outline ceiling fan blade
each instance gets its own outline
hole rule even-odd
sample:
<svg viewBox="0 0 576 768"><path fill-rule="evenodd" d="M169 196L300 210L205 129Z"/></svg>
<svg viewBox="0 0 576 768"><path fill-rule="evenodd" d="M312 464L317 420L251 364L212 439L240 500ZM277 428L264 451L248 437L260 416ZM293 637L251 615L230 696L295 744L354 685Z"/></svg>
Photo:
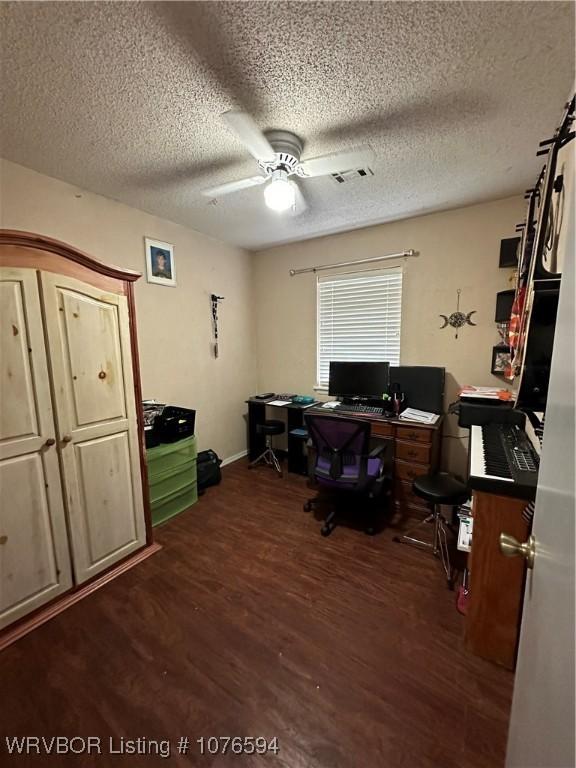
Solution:
<svg viewBox="0 0 576 768"><path fill-rule="evenodd" d="M231 131L235 133L238 138L244 145L255 159L260 161L271 162L275 160L275 155L274 150L265 135L256 124L252 117L246 113L239 111L228 111L221 116Z"/></svg>
<svg viewBox="0 0 576 768"><path fill-rule="evenodd" d="M306 160L300 162L299 169L304 177L313 177L322 176L354 169L362 167L373 162L375 156L374 152L370 146L365 145L352 149L320 156Z"/></svg>
<svg viewBox="0 0 576 768"><path fill-rule="evenodd" d="M226 183L200 191L202 195L210 198L217 198L244 189L262 184L268 180L266 176L255 176Z"/></svg>

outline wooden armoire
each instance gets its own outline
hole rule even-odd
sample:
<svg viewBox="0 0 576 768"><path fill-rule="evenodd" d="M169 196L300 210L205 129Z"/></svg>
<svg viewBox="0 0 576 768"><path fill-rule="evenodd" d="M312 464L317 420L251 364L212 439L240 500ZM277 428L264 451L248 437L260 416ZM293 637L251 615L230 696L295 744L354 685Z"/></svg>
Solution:
<svg viewBox="0 0 576 768"><path fill-rule="evenodd" d="M105 265L63 243L31 233L0 230L0 648L62 610L153 552L147 489L133 287L140 274Z"/></svg>

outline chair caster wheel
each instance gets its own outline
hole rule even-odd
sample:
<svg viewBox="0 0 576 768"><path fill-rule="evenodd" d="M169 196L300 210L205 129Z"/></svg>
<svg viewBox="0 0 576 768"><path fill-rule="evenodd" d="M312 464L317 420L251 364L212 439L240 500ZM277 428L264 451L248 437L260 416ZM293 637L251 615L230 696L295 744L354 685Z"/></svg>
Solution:
<svg viewBox="0 0 576 768"><path fill-rule="evenodd" d="M310 501L306 501L303 506L303 510L306 512L310 512L312 509L312 505Z"/></svg>
<svg viewBox="0 0 576 768"><path fill-rule="evenodd" d="M326 525L324 525L321 529L321 534L324 538L325 537L329 536L333 529L332 526Z"/></svg>

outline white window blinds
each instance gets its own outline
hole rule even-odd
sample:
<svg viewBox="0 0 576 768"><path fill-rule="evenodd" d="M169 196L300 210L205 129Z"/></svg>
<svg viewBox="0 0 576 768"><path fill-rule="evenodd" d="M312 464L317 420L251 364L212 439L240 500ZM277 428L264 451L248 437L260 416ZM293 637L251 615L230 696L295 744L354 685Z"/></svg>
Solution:
<svg viewBox="0 0 576 768"><path fill-rule="evenodd" d="M401 304L402 296L402 268L393 268L370 274L340 275L318 278L317 294L318 329L317 342L317 386L324 387L328 385L330 361L387 361L392 365L399 365L400 357Z"/></svg>

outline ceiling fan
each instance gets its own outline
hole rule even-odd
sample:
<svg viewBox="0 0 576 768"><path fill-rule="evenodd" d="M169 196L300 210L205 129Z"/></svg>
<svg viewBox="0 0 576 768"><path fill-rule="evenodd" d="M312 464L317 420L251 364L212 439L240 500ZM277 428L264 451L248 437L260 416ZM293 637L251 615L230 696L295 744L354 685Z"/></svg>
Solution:
<svg viewBox="0 0 576 768"><path fill-rule="evenodd" d="M373 161L375 153L367 144L344 151L301 160L303 142L299 137L288 131L278 130L263 132L259 129L252 117L246 113L232 110L223 114L222 118L228 127L244 145L253 157L257 160L261 173L257 175L213 187L202 191L202 195L214 199L250 187L265 184L264 199L267 207L279 212L291 210L296 213L302 212L307 206L299 187L290 177L297 176L303 179L333 174L358 168Z"/></svg>

